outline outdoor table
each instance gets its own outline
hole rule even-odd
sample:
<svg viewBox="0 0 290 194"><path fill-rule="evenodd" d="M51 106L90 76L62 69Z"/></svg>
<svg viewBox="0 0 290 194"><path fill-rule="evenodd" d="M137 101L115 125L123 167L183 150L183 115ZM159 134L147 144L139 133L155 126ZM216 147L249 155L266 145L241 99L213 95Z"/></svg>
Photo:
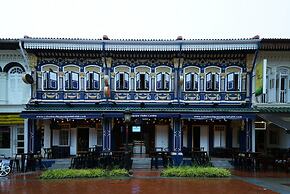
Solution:
<svg viewBox="0 0 290 194"><path fill-rule="evenodd" d="M52 148L43 148L44 152L44 158L51 159L52 157Z"/></svg>
<svg viewBox="0 0 290 194"><path fill-rule="evenodd" d="M16 159L18 155L20 155L21 166L20 168L21 172L26 172L28 170L35 170L36 164L36 160L35 155L37 154L33 153L21 153L23 154L17 154L16 157Z"/></svg>
<svg viewBox="0 0 290 194"><path fill-rule="evenodd" d="M160 158L162 159L162 163L163 167L166 167L168 165L168 161L170 153L169 151L165 151L161 150L163 151L153 151L150 153L151 157L151 169L154 163L155 168L158 169L158 159Z"/></svg>
<svg viewBox="0 0 290 194"><path fill-rule="evenodd" d="M193 151L192 154L192 162L195 164L200 165L204 165L208 164L209 160L208 154L207 151Z"/></svg>

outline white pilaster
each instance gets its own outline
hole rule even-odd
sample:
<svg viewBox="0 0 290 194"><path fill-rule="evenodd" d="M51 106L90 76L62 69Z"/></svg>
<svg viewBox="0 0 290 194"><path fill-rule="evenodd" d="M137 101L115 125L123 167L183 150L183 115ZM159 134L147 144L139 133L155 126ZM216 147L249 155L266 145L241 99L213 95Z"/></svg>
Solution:
<svg viewBox="0 0 290 194"><path fill-rule="evenodd" d="M256 139L255 134L255 130L256 132L255 127L255 123L253 120L252 125L252 152L255 152L256 151L255 144Z"/></svg>
<svg viewBox="0 0 290 194"><path fill-rule="evenodd" d="M24 119L24 153L27 153L28 151L28 119Z"/></svg>
<svg viewBox="0 0 290 194"><path fill-rule="evenodd" d="M51 148L51 133L50 124L50 120L44 120L44 148Z"/></svg>

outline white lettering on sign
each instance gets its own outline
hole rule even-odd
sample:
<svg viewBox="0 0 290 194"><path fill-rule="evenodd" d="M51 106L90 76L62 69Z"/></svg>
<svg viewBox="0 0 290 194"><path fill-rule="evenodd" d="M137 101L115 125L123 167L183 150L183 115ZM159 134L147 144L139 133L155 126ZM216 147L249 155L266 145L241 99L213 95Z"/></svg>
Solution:
<svg viewBox="0 0 290 194"><path fill-rule="evenodd" d="M157 118L157 115L155 114L135 114L133 115L132 116L132 117L137 118Z"/></svg>
<svg viewBox="0 0 290 194"><path fill-rule="evenodd" d="M74 119L80 119L87 118L86 115L67 115L63 116L55 115L37 115L36 118L45 119L57 118L61 119L65 118L66 119L71 119L69 118Z"/></svg>

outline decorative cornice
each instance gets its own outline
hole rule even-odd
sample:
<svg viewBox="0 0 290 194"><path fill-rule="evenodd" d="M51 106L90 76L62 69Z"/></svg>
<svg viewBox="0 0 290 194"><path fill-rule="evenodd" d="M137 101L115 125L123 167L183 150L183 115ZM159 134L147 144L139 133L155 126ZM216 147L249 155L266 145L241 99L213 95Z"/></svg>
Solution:
<svg viewBox="0 0 290 194"><path fill-rule="evenodd" d="M20 40L24 42L24 49L37 49L42 50L46 49L59 50L72 50L113 51L197 51L236 50L254 50L258 49L258 43L261 41L258 39L248 39L226 40L225 39L219 40L93 40L71 39L51 39L25 38Z"/></svg>

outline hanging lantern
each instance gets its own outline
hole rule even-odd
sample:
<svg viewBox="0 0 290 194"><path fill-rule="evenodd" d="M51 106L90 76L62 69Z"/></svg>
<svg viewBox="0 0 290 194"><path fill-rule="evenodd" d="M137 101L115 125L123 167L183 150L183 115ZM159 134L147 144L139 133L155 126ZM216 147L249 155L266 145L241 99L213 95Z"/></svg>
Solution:
<svg viewBox="0 0 290 194"><path fill-rule="evenodd" d="M108 75L104 75L104 80L105 86L109 86L109 76Z"/></svg>
<svg viewBox="0 0 290 194"><path fill-rule="evenodd" d="M109 86L105 86L104 89L104 93L106 97L110 97L110 90Z"/></svg>

